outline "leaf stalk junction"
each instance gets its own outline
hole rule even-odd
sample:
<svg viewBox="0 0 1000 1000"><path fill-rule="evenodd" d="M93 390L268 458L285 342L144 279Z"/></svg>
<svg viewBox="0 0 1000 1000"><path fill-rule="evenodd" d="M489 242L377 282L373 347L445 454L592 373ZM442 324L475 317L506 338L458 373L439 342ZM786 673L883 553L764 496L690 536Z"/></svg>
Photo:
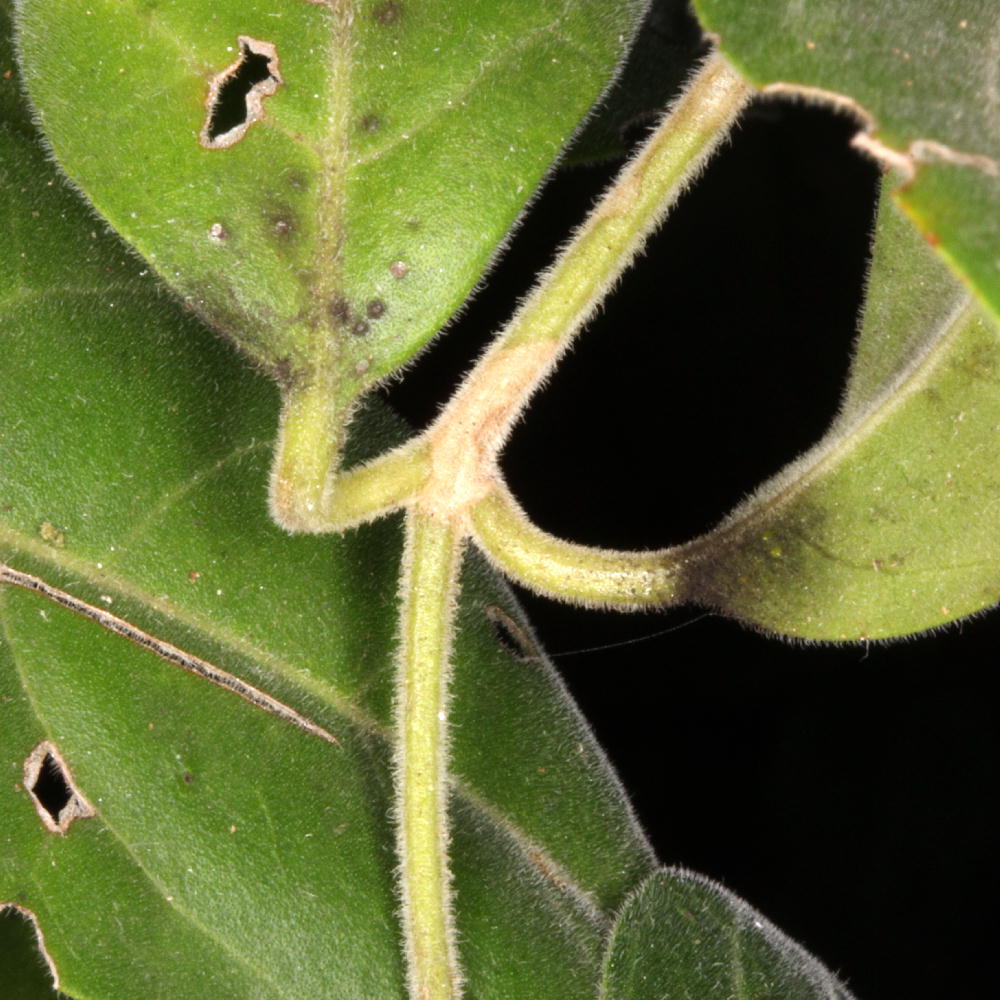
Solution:
<svg viewBox="0 0 1000 1000"><path fill-rule="evenodd" d="M395 811L399 888L411 1000L459 1000L462 992L461 966L455 937L449 854L449 687L452 637L462 551L467 541L476 545L501 571L541 593L580 604L619 608L662 607L681 600L684 554L674 550L646 553L613 552L574 544L544 533L523 514L503 481L497 459L516 420L554 366L734 123L749 98L750 86L718 55L711 55L572 237L430 428L400 447L346 472L339 471L339 456L352 404L330 373L287 395L271 485L273 515L287 531L335 533L404 508L407 538L401 568L395 710ZM29 575L0 565L0 583L34 590L313 733L335 744L336 738L267 695L231 675Z"/></svg>
<svg viewBox="0 0 1000 1000"><path fill-rule="evenodd" d="M527 520L503 482L497 459L517 418L567 348L730 129L749 98L752 89L718 54L710 56L573 236L429 429L406 444L338 477L306 530L340 531L404 507L406 511L406 544L403 559L396 700L396 814L400 888L410 991L413 1000L459 1000L461 973L453 927L447 817L449 652L463 543L469 539L501 570L532 589L573 603L621 608L660 607L679 602L683 557L672 550L647 553L614 552L572 544L549 535ZM303 420L324 420L320 406ZM295 493L295 478L285 478L283 488Z"/></svg>

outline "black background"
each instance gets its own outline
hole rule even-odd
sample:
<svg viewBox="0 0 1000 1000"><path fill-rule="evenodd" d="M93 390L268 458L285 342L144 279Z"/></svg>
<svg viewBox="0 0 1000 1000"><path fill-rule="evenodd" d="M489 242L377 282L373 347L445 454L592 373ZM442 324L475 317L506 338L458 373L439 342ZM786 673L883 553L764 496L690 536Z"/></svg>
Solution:
<svg viewBox="0 0 1000 1000"><path fill-rule="evenodd" d="M996 612L917 640L873 646L796 646L692 609L632 616L577 610L524 594L535 627L613 761L663 862L691 867L726 883L842 975L861 1000L971 1000L994 995L996 860L992 800L997 790L996 703L988 696L1000 631ZM506 451L504 468L515 493L539 525L575 542L646 548L682 541L710 527L754 486L820 437L839 403L854 337L873 223L876 170L847 146L855 124L826 110L772 101L753 105L728 143L679 206L530 410ZM389 394L394 405L418 426L427 423L452 386L617 168L612 164L564 169L550 182L488 281L454 326Z"/></svg>

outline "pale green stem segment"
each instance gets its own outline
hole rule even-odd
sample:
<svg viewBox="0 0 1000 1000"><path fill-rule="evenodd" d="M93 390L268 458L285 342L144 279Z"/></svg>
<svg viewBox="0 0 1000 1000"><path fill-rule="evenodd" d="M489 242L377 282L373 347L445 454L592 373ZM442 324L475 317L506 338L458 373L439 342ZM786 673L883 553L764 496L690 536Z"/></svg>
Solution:
<svg viewBox="0 0 1000 1000"><path fill-rule="evenodd" d="M452 525L425 514L416 505L408 511L402 598L401 630L396 693L396 773L397 849L400 865L400 883L411 1000L459 1000L461 988L452 922L447 813L449 740L447 728L450 650L462 538Z"/></svg>
<svg viewBox="0 0 1000 1000"><path fill-rule="evenodd" d="M270 487L270 503L272 515L278 524L291 531L317 533L324 530L324 515L334 493L340 455L353 401L342 397L335 365L321 367L313 376L285 390L282 403L281 420Z"/></svg>
<svg viewBox="0 0 1000 1000"><path fill-rule="evenodd" d="M270 496L272 514L277 523L291 531L313 533L337 532L387 513L412 496L426 480L430 470L428 445L417 439L345 474L340 472L340 452L353 400L338 400L337 381L331 377L285 393L279 437L272 474Z"/></svg>
<svg viewBox="0 0 1000 1000"><path fill-rule="evenodd" d="M503 338L507 345L549 339L567 341L588 319L693 178L697 175L730 129L752 94L752 87L716 52L707 58L675 104L663 116L657 128L608 189L547 274L514 317Z"/></svg>
<svg viewBox="0 0 1000 1000"><path fill-rule="evenodd" d="M494 564L515 581L542 595L580 605L627 611L666 607L683 601L684 568L688 560L679 548L644 552L614 551L574 544L550 535L531 523L506 488L499 486L470 510L474 540Z"/></svg>
<svg viewBox="0 0 1000 1000"><path fill-rule="evenodd" d="M324 531L340 531L394 510L411 498L426 482L430 473L430 448L423 438L414 438L401 447L385 453L368 463L341 473L325 514Z"/></svg>

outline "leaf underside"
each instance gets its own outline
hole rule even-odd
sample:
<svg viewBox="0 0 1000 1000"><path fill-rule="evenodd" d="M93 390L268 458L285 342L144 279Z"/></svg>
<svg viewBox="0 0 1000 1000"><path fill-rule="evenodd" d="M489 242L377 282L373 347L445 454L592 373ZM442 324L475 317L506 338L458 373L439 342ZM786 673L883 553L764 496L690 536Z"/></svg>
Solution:
<svg viewBox="0 0 1000 1000"><path fill-rule="evenodd" d="M841 411L824 440L764 485L707 537L692 544L687 584L693 598L779 633L809 639L879 639L923 631L990 607L1000 600L1000 344L1000 248L995 220L1000 216L1000 134L995 76L1000 14L988 0L965 3L787 3L750 5L724 0L695 0L696 11L734 64L757 85L816 99L845 98L878 144L909 158L910 178L891 171L883 190L862 328Z"/></svg>
<svg viewBox="0 0 1000 1000"><path fill-rule="evenodd" d="M650 876L629 898L617 920L606 954L599 1000L689 1000L851 1000L851 994L822 965L745 902L708 879L683 870L663 869Z"/></svg>

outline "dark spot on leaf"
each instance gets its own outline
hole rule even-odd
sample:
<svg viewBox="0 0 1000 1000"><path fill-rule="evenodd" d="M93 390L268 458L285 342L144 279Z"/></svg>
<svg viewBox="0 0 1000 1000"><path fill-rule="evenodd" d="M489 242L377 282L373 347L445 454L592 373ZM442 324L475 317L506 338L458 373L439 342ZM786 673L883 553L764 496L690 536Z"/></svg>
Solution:
<svg viewBox="0 0 1000 1000"><path fill-rule="evenodd" d="M370 331L369 323L365 320L360 318L355 320L351 327L351 333L357 336L364 336Z"/></svg>
<svg viewBox="0 0 1000 1000"><path fill-rule="evenodd" d="M376 132L380 129L382 124L381 119L376 115L372 113L366 115L361 119L359 124L362 131L370 133Z"/></svg>
<svg viewBox="0 0 1000 1000"><path fill-rule="evenodd" d="M397 23L401 20L403 13L403 5L397 0L385 0L385 2L379 3L373 10L373 18L378 24L385 25L389 25Z"/></svg>
<svg viewBox="0 0 1000 1000"><path fill-rule="evenodd" d="M292 232L294 227L292 223L289 219L281 217L274 220L272 227L276 235L281 236L286 236Z"/></svg>
<svg viewBox="0 0 1000 1000"><path fill-rule="evenodd" d="M488 606L485 611L486 616L490 623L497 639L506 650L519 661L535 660L541 658L541 652L530 633L520 625L506 612L498 606Z"/></svg>
<svg viewBox="0 0 1000 1000"><path fill-rule="evenodd" d="M350 304L347 299L341 296L335 296L330 304L329 311L334 323L340 326L345 326L351 321L351 309Z"/></svg>
<svg viewBox="0 0 1000 1000"><path fill-rule="evenodd" d="M390 271L393 276L398 279L404 278L409 272L409 266L405 261L397 260L390 265Z"/></svg>
<svg viewBox="0 0 1000 1000"><path fill-rule="evenodd" d="M280 386L287 389L291 387L293 380L293 376L290 358L284 357L277 360L272 367L272 374Z"/></svg>
<svg viewBox="0 0 1000 1000"><path fill-rule="evenodd" d="M93 816L96 812L76 787L63 759L55 745L48 741L42 741L29 755L24 764L24 786L30 794L39 817L50 832L64 834L75 819Z"/></svg>
<svg viewBox="0 0 1000 1000"><path fill-rule="evenodd" d="M387 306L383 300L377 298L369 301L366 307L366 314L371 319L377 319L383 316L387 310Z"/></svg>
<svg viewBox="0 0 1000 1000"><path fill-rule="evenodd" d="M240 59L212 79L206 105L208 114L201 136L201 144L208 149L222 149L230 147L240 140L252 124L263 116L263 99L274 94L283 81L279 71L277 54L274 45L241 35L238 40L240 53Z"/></svg>
<svg viewBox="0 0 1000 1000"><path fill-rule="evenodd" d="M184 772L182 778L183 782L187 785L191 785L193 782L193 775L189 772Z"/></svg>

